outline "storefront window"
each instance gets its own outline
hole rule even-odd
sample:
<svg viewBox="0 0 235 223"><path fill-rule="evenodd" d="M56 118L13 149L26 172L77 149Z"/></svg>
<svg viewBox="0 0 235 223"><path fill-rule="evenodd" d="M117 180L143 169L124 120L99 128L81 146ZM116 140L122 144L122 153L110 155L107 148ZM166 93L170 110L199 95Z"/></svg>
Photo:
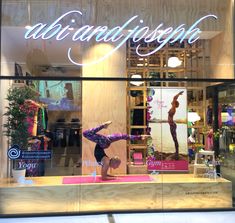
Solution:
<svg viewBox="0 0 235 223"><path fill-rule="evenodd" d="M0 195L4 200L0 206L0 214L78 213L85 212L157 210L208 209L214 208L229 209L234 207L235 190L234 163L234 102L233 11L233 1L206 0L184 1L141 1L137 0L121 1L111 1L49 0L45 1L33 0L2 0L1 57L0 96L1 100L0 121L1 126L0 173ZM18 170L24 173L20 177Z"/></svg>

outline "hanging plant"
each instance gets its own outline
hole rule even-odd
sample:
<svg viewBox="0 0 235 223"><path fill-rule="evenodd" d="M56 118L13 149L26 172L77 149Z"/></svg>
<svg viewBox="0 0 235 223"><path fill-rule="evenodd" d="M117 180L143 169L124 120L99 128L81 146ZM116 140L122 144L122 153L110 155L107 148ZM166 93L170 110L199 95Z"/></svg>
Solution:
<svg viewBox="0 0 235 223"><path fill-rule="evenodd" d="M8 100L8 106L6 107L6 111L3 115L7 117L6 123L3 125L5 129L3 134L9 137L9 144L12 145L16 144L20 146L20 148L27 148L28 143L28 139L30 136L28 129L27 117L34 114L32 113L34 112L30 112L30 109L25 101L28 100L34 100L38 97L38 93L32 89L28 87L24 87L20 88L10 88L7 95L6 99Z"/></svg>

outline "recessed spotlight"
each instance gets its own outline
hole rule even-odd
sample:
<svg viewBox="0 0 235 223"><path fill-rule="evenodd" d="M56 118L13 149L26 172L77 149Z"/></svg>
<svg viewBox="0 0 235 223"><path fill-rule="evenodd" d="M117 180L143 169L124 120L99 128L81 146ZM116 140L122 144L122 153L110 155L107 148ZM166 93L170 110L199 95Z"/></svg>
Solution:
<svg viewBox="0 0 235 223"><path fill-rule="evenodd" d="M30 29L32 27L30 25L26 25L25 28L26 29Z"/></svg>

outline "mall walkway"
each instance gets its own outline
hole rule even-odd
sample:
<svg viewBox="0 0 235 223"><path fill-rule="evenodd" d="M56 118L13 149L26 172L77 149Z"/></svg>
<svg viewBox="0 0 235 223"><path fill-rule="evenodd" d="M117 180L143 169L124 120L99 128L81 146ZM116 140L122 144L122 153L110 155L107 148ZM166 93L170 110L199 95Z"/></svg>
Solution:
<svg viewBox="0 0 235 223"><path fill-rule="evenodd" d="M103 214L99 215L89 215L69 216L47 217L39 217L17 218L0 218L0 223L95 223L139 223L155 223L153 222L160 223L209 223L207 222L216 223L231 223L235 222L235 212L228 211L224 212L187 212L171 213L173 212L165 213L148 213L126 214L111 214L107 215Z"/></svg>

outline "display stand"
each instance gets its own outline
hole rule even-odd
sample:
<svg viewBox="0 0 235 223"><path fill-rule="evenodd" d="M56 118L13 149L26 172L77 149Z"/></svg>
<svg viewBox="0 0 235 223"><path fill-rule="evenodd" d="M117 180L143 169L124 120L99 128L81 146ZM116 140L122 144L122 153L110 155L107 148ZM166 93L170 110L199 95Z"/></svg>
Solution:
<svg viewBox="0 0 235 223"><path fill-rule="evenodd" d="M30 214L71 213L101 212L114 211L161 210L173 209L177 210L189 208L191 209L226 208L232 208L232 182L222 178L211 179L207 178L196 178L191 174L159 174L157 175L145 175L152 179L147 181L117 182L106 181L96 183L96 181L88 183L83 183L63 184L63 177L39 177L29 178L33 181L32 184L24 184L14 183L12 179L0 179L0 195L1 199L0 206L0 215ZM83 178L91 178L91 176L79 176ZM128 175L127 178L134 175Z"/></svg>
<svg viewBox="0 0 235 223"><path fill-rule="evenodd" d="M215 167L215 158L214 151L198 151L200 152L196 153L195 157L194 170L194 177L197 176L197 170L200 169L214 169ZM209 163L208 164L204 163L198 163L198 160L199 156L204 156L202 155L212 158L212 161Z"/></svg>
<svg viewBox="0 0 235 223"><path fill-rule="evenodd" d="M150 55L146 58L142 58L136 54L136 47L138 44L129 39L127 43L127 78L144 78L145 80L139 80L131 81L127 83L127 131L130 135L135 129L143 129L142 134L147 134L148 130L146 120L147 108L146 104L147 98L147 89L150 87L185 87L192 95L192 100L188 102L188 108L196 112L200 115L202 121L193 126L196 130L197 135L196 138L198 144L203 142L201 135L205 124L206 94L206 85L204 84L170 81L176 78L204 78L205 76L208 59L207 56L208 45L206 40L200 41L193 45L188 44L187 41L180 43L167 43L163 50L160 50L155 53ZM132 152L142 152L144 158L147 155L147 142L131 142L127 144L128 155L127 159L128 161L128 165L133 165L133 161ZM141 46L141 52L149 52L153 50L157 47L156 43L143 43ZM141 124L133 126L134 118L133 114L135 110L139 110L142 115L142 119L139 115L139 119L143 120ZM173 56L182 61L181 65L173 68L169 63L169 58ZM142 104L137 103L139 95L144 98ZM155 79L163 79L169 79L169 81L158 81ZM139 164L135 169L140 168L140 173L142 168ZM145 79L149 77L149 82ZM146 160L144 159L144 165L146 164Z"/></svg>

